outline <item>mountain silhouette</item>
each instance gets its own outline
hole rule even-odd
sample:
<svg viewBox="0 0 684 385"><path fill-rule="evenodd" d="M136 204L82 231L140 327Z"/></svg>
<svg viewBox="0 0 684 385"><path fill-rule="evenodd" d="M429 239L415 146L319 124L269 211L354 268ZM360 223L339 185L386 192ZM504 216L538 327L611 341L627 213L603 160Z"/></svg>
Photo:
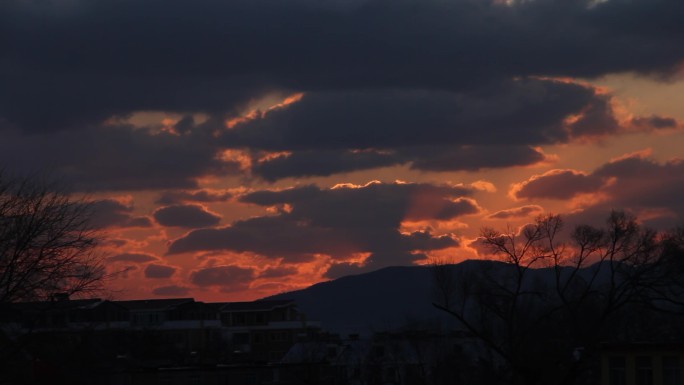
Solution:
<svg viewBox="0 0 684 385"><path fill-rule="evenodd" d="M325 330L344 334L355 333L366 335L375 331L383 331L396 329L418 323L422 324L427 323L434 326L453 321L441 311L431 306L434 299L431 266L400 266L385 268L367 273L343 277L333 280L312 285L305 289L279 294L266 299L290 299L295 300L300 311L304 313L308 320L321 322Z"/></svg>
<svg viewBox="0 0 684 385"><path fill-rule="evenodd" d="M434 277L433 266L398 266L389 267L363 274L342 277L334 280L315 284L305 289L278 294L264 299L290 299L296 301L299 309L309 321L320 321L325 330L342 334L354 333L364 335L379 331L390 331L406 327L441 329L459 327L457 321L451 316L433 306L433 302L441 303ZM449 273L453 279L457 281L466 277L474 277L485 270L490 278L501 283L508 281L515 275L515 265L493 260L467 260L460 263L447 266ZM578 276L582 282L593 281L597 288L611 280L607 263L598 263L578 270ZM547 267L529 270L522 288L531 289L533 285L542 284L552 288L557 275L555 269ZM562 267L561 273L562 280L567 279L573 271L573 267Z"/></svg>

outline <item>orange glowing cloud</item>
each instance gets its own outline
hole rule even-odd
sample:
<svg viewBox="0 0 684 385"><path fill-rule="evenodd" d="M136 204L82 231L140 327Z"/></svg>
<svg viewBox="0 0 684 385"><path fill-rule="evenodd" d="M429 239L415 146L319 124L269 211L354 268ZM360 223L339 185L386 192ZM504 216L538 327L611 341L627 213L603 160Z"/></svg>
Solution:
<svg viewBox="0 0 684 385"><path fill-rule="evenodd" d="M277 152L265 152L261 153L257 159L257 163L262 163L272 161L279 158L286 158L292 155L292 152L288 151L281 151Z"/></svg>
<svg viewBox="0 0 684 385"><path fill-rule="evenodd" d="M532 197L539 198L568 199L578 194L584 192L592 192L598 189L603 183L602 179L593 177L586 173L570 169L554 169L546 172L540 175L533 175L528 179L520 183L515 183L511 185L508 195L515 201Z"/></svg>
<svg viewBox="0 0 684 385"><path fill-rule="evenodd" d="M524 205L526 206L517 207L505 210L501 210L487 216L486 219L505 219L520 218L524 218L532 216L536 216L544 211L543 207L536 205Z"/></svg>
<svg viewBox="0 0 684 385"><path fill-rule="evenodd" d="M609 163L614 163L634 158L641 159L643 160L649 158L653 154L653 150L650 148L644 148L644 149L624 154L620 156L614 157L609 160Z"/></svg>
<svg viewBox="0 0 684 385"><path fill-rule="evenodd" d="M479 181L472 182L470 185L473 189L486 192L493 193L497 192L497 190L496 186L492 183L488 181L482 180L477 180Z"/></svg>
<svg viewBox="0 0 684 385"><path fill-rule="evenodd" d="M231 118L225 121L225 127L228 129L232 129L241 124L258 119L263 118L268 112L284 108L301 100L305 93L296 93L286 97L280 101L270 105L261 108L253 109L239 116Z"/></svg>
<svg viewBox="0 0 684 385"><path fill-rule="evenodd" d="M247 172L247 171L251 170L252 164L252 160L248 153L245 151L233 149L227 149L218 153L216 157L220 160L224 162L231 163L235 163L239 165L240 170Z"/></svg>

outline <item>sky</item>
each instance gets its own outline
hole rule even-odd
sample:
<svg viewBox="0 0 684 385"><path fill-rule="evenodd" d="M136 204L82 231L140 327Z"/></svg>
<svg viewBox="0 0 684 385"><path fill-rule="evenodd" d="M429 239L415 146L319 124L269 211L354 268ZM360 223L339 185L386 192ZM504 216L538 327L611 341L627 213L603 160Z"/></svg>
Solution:
<svg viewBox="0 0 684 385"><path fill-rule="evenodd" d="M100 248L110 272L123 272L107 284L116 299L187 297L208 301L251 300L335 278L395 266L481 258L473 244L483 227L514 229L545 213L562 214L568 227L581 223L601 225L611 209L627 210L647 226L664 230L684 221L684 3L680 0L277 0L5 0L0 3L0 165L10 173L48 172L74 192L93 201L93 224L106 236Z"/></svg>

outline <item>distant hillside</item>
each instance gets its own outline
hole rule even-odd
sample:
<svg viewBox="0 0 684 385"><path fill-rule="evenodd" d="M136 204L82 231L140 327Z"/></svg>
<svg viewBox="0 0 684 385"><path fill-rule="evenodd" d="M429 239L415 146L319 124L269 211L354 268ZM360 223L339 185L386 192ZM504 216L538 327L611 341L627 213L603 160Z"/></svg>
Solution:
<svg viewBox="0 0 684 385"><path fill-rule="evenodd" d="M341 333L356 333L367 334L372 331L393 329L404 326L413 321L431 321L438 322L451 321L443 313L432 306L433 299L432 276L429 266L404 266L402 267L390 267L364 274L343 277L335 280L316 284L306 289L285 293L270 297L267 299L292 299L296 301L300 310L307 315L309 320L322 322L325 329Z"/></svg>
<svg viewBox="0 0 684 385"><path fill-rule="evenodd" d="M266 299L291 299L296 301L300 310L312 321L321 321L324 329L342 334L353 333L368 334L374 331L392 330L412 324L423 323L432 326L453 327L457 325L455 319L432 306L432 302L439 302L433 280L433 273L430 266L404 266L400 267L390 267L364 274L343 277L338 279L313 285L305 289L276 295ZM453 277L463 277L486 270L491 277L499 277L498 281L502 282L513 274L513 266L500 262L481 260L470 260L450 266ZM556 277L553 268L531 269L525 285L541 282L552 285ZM588 281L600 264L596 264L581 270L580 276L585 277ZM603 269L596 282L609 282L609 269ZM564 277L571 272L572 268L564 268Z"/></svg>

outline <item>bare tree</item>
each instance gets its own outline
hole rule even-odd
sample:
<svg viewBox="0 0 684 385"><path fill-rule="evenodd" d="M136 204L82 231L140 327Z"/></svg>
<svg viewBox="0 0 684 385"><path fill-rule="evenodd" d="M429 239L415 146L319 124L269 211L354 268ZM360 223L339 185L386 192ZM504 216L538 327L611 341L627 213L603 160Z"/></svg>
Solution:
<svg viewBox="0 0 684 385"><path fill-rule="evenodd" d="M106 276L102 258L97 254L98 234L89 224L92 209L85 199L74 199L68 194L55 189L55 185L40 181L40 178L16 178L0 173L0 303L34 300L44 300L57 293L63 293L68 295L91 292L101 288L103 280Z"/></svg>
<svg viewBox="0 0 684 385"><path fill-rule="evenodd" d="M604 229L584 225L576 227L569 236L562 236L563 222L558 215L545 215L519 230L502 232L489 228L483 229L478 243L494 255L496 260L478 264L478 269L462 267L458 275L459 285L444 277L446 269L437 267L435 274L436 285L445 289L459 287L457 294L440 293L441 302L434 305L454 316L462 326L475 336L493 353L508 383L518 384L553 383L574 383L589 362L581 359L577 349L596 345L601 340L609 338L620 339L620 333L633 333L637 314L643 318L648 310L663 308L681 310L680 298L682 293L681 277L672 266L681 266L682 262L672 258L672 250L683 250L684 231L661 235L639 225L635 218L622 212L612 212Z"/></svg>

